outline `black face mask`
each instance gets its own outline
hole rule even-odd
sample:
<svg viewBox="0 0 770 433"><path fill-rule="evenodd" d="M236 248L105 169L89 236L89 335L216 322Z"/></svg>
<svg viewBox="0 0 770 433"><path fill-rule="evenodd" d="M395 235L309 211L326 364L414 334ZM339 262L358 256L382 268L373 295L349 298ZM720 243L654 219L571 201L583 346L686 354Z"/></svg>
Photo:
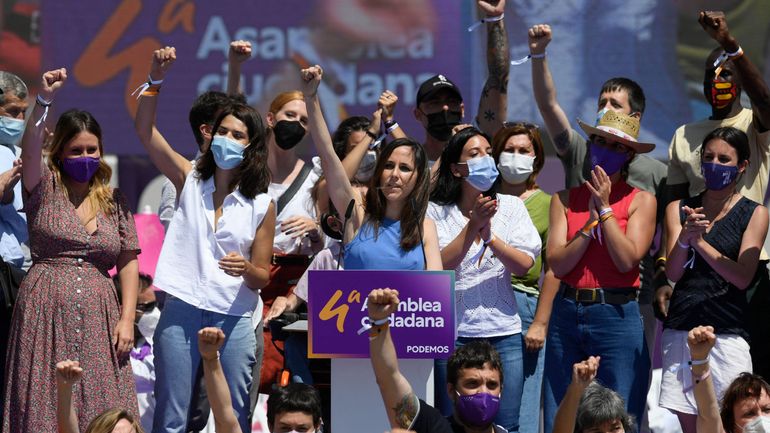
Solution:
<svg viewBox="0 0 770 433"><path fill-rule="evenodd" d="M304 128L299 121L292 121L282 120L277 122L273 129L276 143L281 149L288 150L296 146L303 138L306 132Z"/></svg>
<svg viewBox="0 0 770 433"><path fill-rule="evenodd" d="M442 110L442 111L426 115L428 120L427 131L432 137L440 141L448 141L452 134L452 130L455 126L459 125L463 114L459 111L446 111Z"/></svg>

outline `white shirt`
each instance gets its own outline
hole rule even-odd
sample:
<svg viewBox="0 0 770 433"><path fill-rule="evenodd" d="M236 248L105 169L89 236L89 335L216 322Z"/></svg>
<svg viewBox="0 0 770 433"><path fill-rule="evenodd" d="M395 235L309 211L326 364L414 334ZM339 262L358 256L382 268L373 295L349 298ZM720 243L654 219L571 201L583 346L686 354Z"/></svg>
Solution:
<svg viewBox="0 0 770 433"><path fill-rule="evenodd" d="M320 161L314 158L311 171L293 197L276 217L275 234L272 252L280 254L300 254L313 255L310 239L305 237L293 238L281 231L281 224L290 218L296 216L306 217L316 221L317 219L316 211L311 194L313 187L321 175ZM289 188L290 184L270 183L268 193L277 204L281 195Z"/></svg>
<svg viewBox="0 0 770 433"><path fill-rule="evenodd" d="M179 204L168 231L159 257L154 285L160 289L199 309L235 316L251 316L255 309L261 316L262 307L258 291L247 287L242 277L229 276L218 267L219 260L232 251L249 260L256 232L264 217L272 198L266 194L259 194L253 199L247 199L237 189L225 197L222 206L222 214L217 223L217 230L213 232L215 209L213 204L214 176L204 181L196 177L196 170L191 170L187 177L179 199Z"/></svg>
<svg viewBox="0 0 770 433"><path fill-rule="evenodd" d="M485 250L480 267L477 254L483 247L483 242L478 242L471 245L462 262L455 270L455 310L457 333L458 337L483 338L510 335L521 332L521 320L519 316L511 282L511 274L489 248ZM499 194L497 198L498 202L498 211L492 219L492 234L500 240L533 258L540 254L541 242L538 233L531 220L524 204L518 197ZM468 222L456 204L441 206L431 202L428 208L426 217L431 219L436 223L440 249L444 248L456 238Z"/></svg>

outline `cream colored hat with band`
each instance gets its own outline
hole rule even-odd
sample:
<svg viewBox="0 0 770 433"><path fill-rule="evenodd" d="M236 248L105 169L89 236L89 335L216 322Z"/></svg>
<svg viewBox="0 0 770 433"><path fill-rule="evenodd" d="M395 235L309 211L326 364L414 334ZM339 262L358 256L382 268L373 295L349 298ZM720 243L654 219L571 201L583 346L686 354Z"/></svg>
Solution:
<svg viewBox="0 0 770 433"><path fill-rule="evenodd" d="M595 127L587 124L579 119L576 120L580 126L589 138L594 135L600 136L611 142L618 142L632 149L637 153L647 153L651 151L655 148L655 144L651 143L642 143L637 140L639 133L640 123L638 118L609 110L604 114Z"/></svg>

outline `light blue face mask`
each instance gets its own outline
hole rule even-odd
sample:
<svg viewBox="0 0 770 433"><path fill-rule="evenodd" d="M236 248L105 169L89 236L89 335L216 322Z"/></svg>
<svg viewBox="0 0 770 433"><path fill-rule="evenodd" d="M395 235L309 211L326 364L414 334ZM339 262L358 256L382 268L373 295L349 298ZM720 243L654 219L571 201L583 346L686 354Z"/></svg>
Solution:
<svg viewBox="0 0 770 433"><path fill-rule="evenodd" d="M0 116L0 144L13 146L19 142L23 134L25 125L25 120L13 118L6 116Z"/></svg>
<svg viewBox="0 0 770 433"><path fill-rule="evenodd" d="M211 148L214 158L215 164L221 169L232 169L238 166L244 158L243 153L245 149L244 145L222 135L215 135L211 143Z"/></svg>
<svg viewBox="0 0 770 433"><path fill-rule="evenodd" d="M467 164L469 173L465 180L472 186L482 192L489 190L493 185L499 174L494 159L488 155L476 157L460 164Z"/></svg>

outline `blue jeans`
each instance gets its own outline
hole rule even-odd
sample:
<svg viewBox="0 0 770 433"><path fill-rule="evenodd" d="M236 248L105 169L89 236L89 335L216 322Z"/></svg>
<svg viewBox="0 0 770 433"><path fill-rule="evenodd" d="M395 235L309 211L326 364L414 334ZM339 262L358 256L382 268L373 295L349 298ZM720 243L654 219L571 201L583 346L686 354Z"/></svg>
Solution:
<svg viewBox="0 0 770 433"><path fill-rule="evenodd" d="M533 321L538 303L538 297L530 294L514 290L515 297L522 323L523 367L524 382L519 415L519 433L539 433L539 428L541 395L543 380L543 373L545 354L545 347L535 352L527 351L523 341L526 333Z"/></svg>
<svg viewBox="0 0 770 433"><path fill-rule="evenodd" d="M248 418L249 406L249 389L252 379L252 368L256 361L256 342L251 317L231 316L199 309L173 297L168 297L154 335L155 364L156 380L155 387L156 405L153 426L153 433L185 433L193 385L200 360L197 333L201 328L211 326L222 329L226 337L224 344L220 352L220 361L231 394L232 406L238 418L242 431L250 431Z"/></svg>
<svg viewBox="0 0 770 433"><path fill-rule="evenodd" d="M522 355L523 347L521 333L504 336L484 338L493 345L500 355L503 369L503 386L499 412L494 422L507 429L509 433L517 433L519 426L519 409L521 402L523 383ZM435 407L439 409L445 417L451 415L453 411L453 404L447 392L447 360L436 360L434 366ZM457 348L476 340L483 340L479 338L459 337L455 344Z"/></svg>
<svg viewBox="0 0 770 433"><path fill-rule="evenodd" d="M313 385L313 378L309 366L309 361L307 348L308 344L308 333L295 333L291 332L284 341L285 367L289 369L292 378L292 382L297 383L304 383L309 385Z"/></svg>
<svg viewBox="0 0 770 433"><path fill-rule="evenodd" d="M602 356L596 379L599 383L617 392L625 401L627 411L636 417L637 431L645 409L650 369L650 361L644 335L643 326L638 303L634 301L622 305L602 304L581 304L572 299L565 299L560 292L554 301L549 330L545 359L544 402L544 432L549 433L553 430L553 420L558 406L565 394L571 379L573 365L591 356Z"/></svg>

